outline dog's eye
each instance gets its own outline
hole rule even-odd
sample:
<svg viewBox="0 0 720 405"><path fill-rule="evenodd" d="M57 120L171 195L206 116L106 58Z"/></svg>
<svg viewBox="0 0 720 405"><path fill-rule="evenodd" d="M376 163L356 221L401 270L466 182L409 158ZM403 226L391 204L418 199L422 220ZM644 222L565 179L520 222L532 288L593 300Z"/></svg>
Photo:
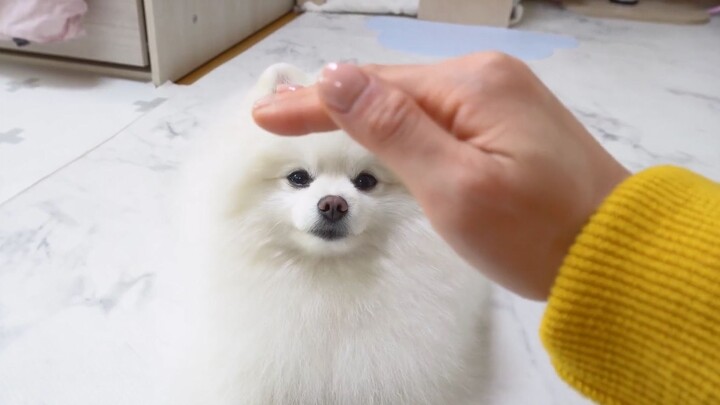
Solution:
<svg viewBox="0 0 720 405"><path fill-rule="evenodd" d="M291 173L287 176L287 179L292 186L298 188L302 188L306 187L311 183L312 179L310 175L307 171L303 170L298 170Z"/></svg>
<svg viewBox="0 0 720 405"><path fill-rule="evenodd" d="M378 181L375 177L370 174L366 173L360 173L353 181L354 186L359 190L364 191L368 191L372 189L376 186Z"/></svg>

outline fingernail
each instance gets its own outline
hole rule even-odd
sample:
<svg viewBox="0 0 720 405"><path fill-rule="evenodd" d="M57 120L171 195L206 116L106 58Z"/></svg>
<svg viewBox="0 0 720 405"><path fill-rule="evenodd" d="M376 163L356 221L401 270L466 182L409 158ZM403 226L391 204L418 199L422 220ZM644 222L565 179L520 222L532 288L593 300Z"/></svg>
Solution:
<svg viewBox="0 0 720 405"><path fill-rule="evenodd" d="M344 64L330 63L323 70L319 83L319 93L321 97L329 107L339 112L344 113L350 111L357 100L369 83L369 79L357 66Z"/></svg>
<svg viewBox="0 0 720 405"><path fill-rule="evenodd" d="M272 103L274 99L274 94L270 94L261 98L254 103L252 108L255 110L266 106Z"/></svg>

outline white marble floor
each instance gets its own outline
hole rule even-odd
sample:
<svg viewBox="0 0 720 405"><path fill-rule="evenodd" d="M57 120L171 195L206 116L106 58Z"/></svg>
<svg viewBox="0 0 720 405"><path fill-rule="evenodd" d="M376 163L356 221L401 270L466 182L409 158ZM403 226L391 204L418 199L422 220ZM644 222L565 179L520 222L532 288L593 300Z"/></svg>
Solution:
<svg viewBox="0 0 720 405"><path fill-rule="evenodd" d="M8 200L47 176L118 134L127 126L163 102L173 94L176 87L170 83L157 89L152 84L80 73L72 73L35 66L28 66L4 61L0 63L0 203Z"/></svg>
<svg viewBox="0 0 720 405"><path fill-rule="evenodd" d="M20 136L5 109L19 92L0 92L0 190L7 190L0 200L0 405L152 404L160 357L151 314L158 312L155 292L172 272L166 200L177 169L192 140L201 137L222 97L245 89L265 66L282 60L313 70L330 61L354 58L362 62L417 62L434 60L457 47L443 41L465 40L484 50L489 46L521 55L617 158L634 170L661 163L681 164L720 181L720 68L720 20L704 26L672 26L579 18L547 6L530 4L526 19L517 29L555 35L526 35L545 51L517 49L517 41L498 31L473 32L477 37L456 38L443 27L434 27L434 36L412 40L424 44L441 37L431 46L414 47L411 40L386 31L392 25L367 16L306 14L188 88L176 86L171 92L123 99L122 103L164 101L138 115L123 113L132 123L107 136L84 122L112 116L122 107L88 111L58 125L37 127L42 140L21 153L16 139ZM525 301L497 289L492 304L492 344L488 360L492 373L488 386L493 404L582 404L587 402L556 378L536 335L544 305ZM58 103L38 103L28 111L41 120L57 104L88 91L80 78L53 96ZM44 157L60 146L71 151L52 161ZM171 307L159 309L173 317Z"/></svg>

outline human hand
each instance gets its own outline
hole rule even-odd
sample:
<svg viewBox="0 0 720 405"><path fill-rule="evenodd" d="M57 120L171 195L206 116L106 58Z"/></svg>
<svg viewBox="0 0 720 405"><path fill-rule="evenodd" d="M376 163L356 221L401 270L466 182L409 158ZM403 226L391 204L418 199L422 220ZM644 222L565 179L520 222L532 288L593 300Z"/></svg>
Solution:
<svg viewBox="0 0 720 405"><path fill-rule="evenodd" d="M430 65L402 66L378 66L328 65L317 85L305 88L286 88L256 105L253 114L257 123L269 131L285 135L298 135L342 128L394 171L417 199L434 227L459 254L491 278L518 294L534 299L546 299L565 254L585 223L603 200L629 173L601 147L579 122L523 63L502 53L479 53Z"/></svg>

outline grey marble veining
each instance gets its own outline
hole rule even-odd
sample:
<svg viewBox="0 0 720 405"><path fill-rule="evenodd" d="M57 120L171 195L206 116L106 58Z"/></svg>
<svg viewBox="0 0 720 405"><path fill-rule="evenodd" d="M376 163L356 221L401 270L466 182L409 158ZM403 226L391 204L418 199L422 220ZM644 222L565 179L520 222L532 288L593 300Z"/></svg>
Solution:
<svg viewBox="0 0 720 405"><path fill-rule="evenodd" d="M29 66L5 61L0 64L0 204L16 196L53 173L119 133L131 123L157 106L172 94L176 86L169 84L156 89L153 84L37 66Z"/></svg>
<svg viewBox="0 0 720 405"><path fill-rule="evenodd" d="M720 22L716 19L707 25L678 26L610 20L589 19L584 17L566 18L560 11L548 6L536 5L529 8L527 18L518 28L571 35L579 39L580 45L577 49L560 51L551 58L531 63L534 69L602 143L630 169L637 170L653 165L664 164L683 165L715 179L720 179L720 150L717 139L720 127L717 99L720 95L720 55L716 42L720 35ZM546 18L533 18L540 15Z"/></svg>
<svg viewBox="0 0 720 405"><path fill-rule="evenodd" d="M172 280L173 263L168 209L177 172L190 145L212 124L212 115L226 95L245 90L264 67L281 60L315 71L328 61L354 59L364 62L406 63L431 61L435 58L382 48L366 24L367 16L306 14L194 84L176 91L123 131L8 201L0 202L0 405L153 404L163 344L172 336L154 336L153 315L175 316L171 307L158 307L157 290ZM530 4L521 29L575 36L580 42L577 48L558 51L550 58L530 62L531 66L612 153L632 170L663 163L681 164L720 181L720 48L720 20L705 26L682 27L588 19L563 13L547 6ZM525 301L496 288L491 304L491 345L488 354L490 404L582 404L587 402L556 377L536 334L544 305Z"/></svg>

